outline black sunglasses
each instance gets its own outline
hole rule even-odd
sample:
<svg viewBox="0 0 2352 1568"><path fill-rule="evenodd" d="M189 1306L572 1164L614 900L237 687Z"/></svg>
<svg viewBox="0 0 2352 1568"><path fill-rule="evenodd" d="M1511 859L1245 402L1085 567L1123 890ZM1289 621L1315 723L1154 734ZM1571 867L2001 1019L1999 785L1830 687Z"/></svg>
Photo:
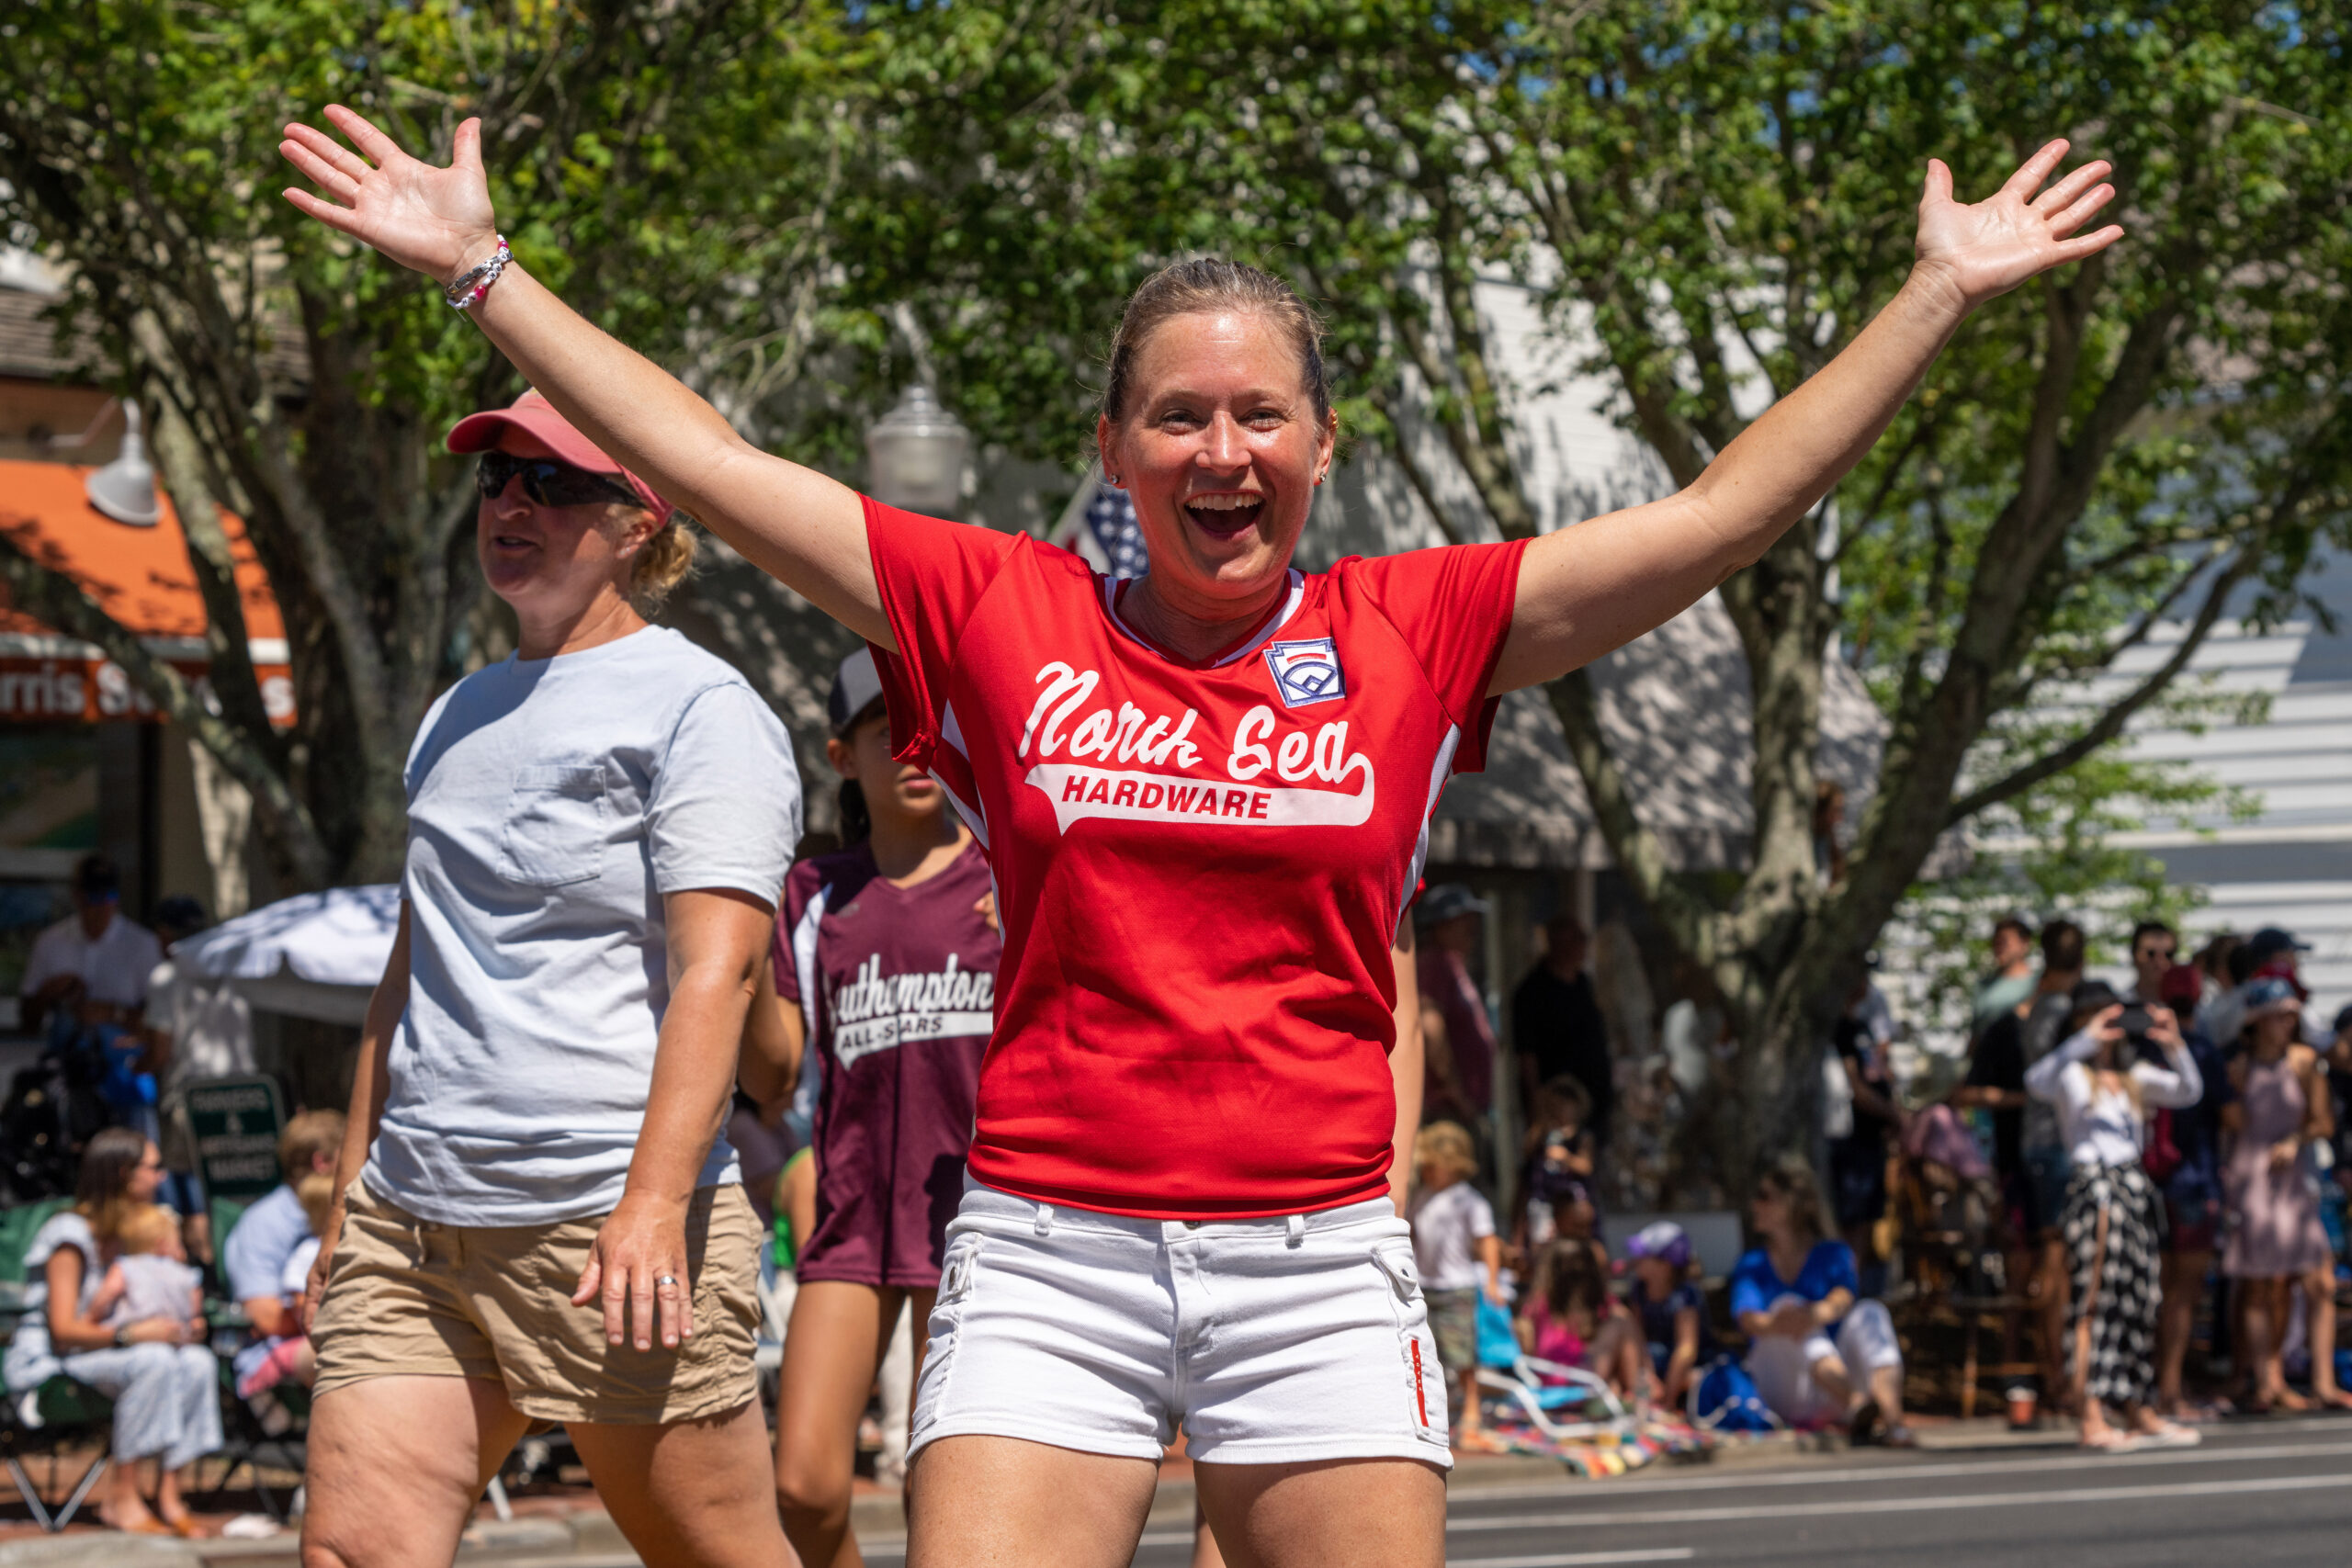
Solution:
<svg viewBox="0 0 2352 1568"><path fill-rule="evenodd" d="M520 457L493 449L481 455L477 473L477 489L484 499L502 494L510 480L520 477L525 493L532 502L544 506L567 506L616 502L642 507L643 501L618 480L558 460Z"/></svg>

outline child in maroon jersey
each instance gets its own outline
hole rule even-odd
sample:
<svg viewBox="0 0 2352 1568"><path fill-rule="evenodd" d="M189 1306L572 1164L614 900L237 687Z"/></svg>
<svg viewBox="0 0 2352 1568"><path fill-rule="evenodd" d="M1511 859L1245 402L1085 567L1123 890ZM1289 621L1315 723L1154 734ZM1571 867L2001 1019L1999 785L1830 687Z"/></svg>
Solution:
<svg viewBox="0 0 2352 1568"><path fill-rule="evenodd" d="M812 1234L798 1238L797 1285L780 1380L776 1483L788 1534L802 1562L817 1568L859 1561L847 1524L858 1419L900 1310L910 1302L918 1325L927 1321L940 1278L944 1234L961 1197L980 1058L989 1035L1000 946L987 863L933 778L890 761L891 739L871 652L862 649L843 662L831 698L829 755L841 774L844 849L795 865L781 898L772 968L782 1025L814 1047L820 1081L815 1112L816 1217Z"/></svg>

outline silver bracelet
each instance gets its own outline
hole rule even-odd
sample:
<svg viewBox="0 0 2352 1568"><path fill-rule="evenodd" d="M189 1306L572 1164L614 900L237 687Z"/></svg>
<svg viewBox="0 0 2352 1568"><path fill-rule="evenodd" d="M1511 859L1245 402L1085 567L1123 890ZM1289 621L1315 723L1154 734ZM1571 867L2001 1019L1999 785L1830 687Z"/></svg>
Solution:
<svg viewBox="0 0 2352 1568"><path fill-rule="evenodd" d="M502 234L494 236L496 247L491 257L444 287L445 301L455 310L465 310L480 301L497 280L511 259L508 244Z"/></svg>

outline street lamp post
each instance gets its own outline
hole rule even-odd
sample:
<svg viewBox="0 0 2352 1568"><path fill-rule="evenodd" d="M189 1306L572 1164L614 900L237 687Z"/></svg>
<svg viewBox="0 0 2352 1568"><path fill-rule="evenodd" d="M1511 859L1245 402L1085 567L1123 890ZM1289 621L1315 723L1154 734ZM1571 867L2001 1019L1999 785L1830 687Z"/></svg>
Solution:
<svg viewBox="0 0 2352 1568"><path fill-rule="evenodd" d="M962 474L969 442L968 432L927 387L919 384L907 389L895 407L868 430L866 437L873 495L886 504L931 516L953 518L960 506Z"/></svg>

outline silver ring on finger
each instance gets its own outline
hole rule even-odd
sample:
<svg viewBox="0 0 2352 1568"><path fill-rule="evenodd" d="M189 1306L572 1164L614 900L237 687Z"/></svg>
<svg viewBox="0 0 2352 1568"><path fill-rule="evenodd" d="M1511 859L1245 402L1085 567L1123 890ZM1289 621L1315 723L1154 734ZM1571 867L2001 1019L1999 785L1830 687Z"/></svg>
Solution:
<svg viewBox="0 0 2352 1568"><path fill-rule="evenodd" d="M674 1288L678 1282L674 1276L665 1275L657 1277L655 1282L658 1286Z"/></svg>

